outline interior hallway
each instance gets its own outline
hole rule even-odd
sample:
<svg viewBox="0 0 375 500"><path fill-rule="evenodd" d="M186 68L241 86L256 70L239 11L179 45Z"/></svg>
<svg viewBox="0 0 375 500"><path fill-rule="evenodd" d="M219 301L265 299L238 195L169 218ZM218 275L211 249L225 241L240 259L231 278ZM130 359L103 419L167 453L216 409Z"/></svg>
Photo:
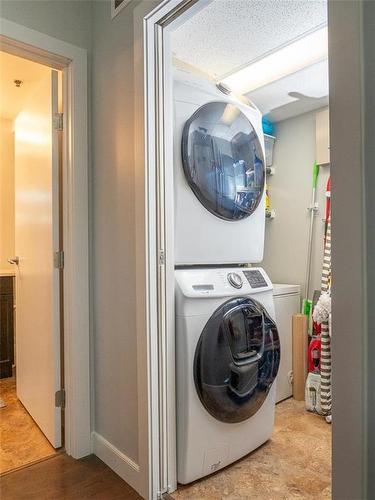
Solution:
<svg viewBox="0 0 375 500"><path fill-rule="evenodd" d="M19 471L7 474L1 478L0 495L2 500L87 500L91 499L102 500L143 500L140 496L126 483L99 459L93 455L80 460L76 460L64 454L58 454L53 457L37 464L27 467Z"/></svg>
<svg viewBox="0 0 375 500"><path fill-rule="evenodd" d="M0 473L2 473L45 458L52 455L56 454L56 450L50 444L16 396L16 380L14 375L13 377L0 379L0 398L5 402L6 406L0 409Z"/></svg>
<svg viewBox="0 0 375 500"><path fill-rule="evenodd" d="M276 419L274 433L271 440L257 450L230 466L206 478L186 486L180 486L177 492L173 493L173 497L177 500L185 499L194 500L219 500L223 499L238 500L273 500L310 499L318 500L331 498L331 427L322 417L305 411L303 402L289 399L276 405Z"/></svg>

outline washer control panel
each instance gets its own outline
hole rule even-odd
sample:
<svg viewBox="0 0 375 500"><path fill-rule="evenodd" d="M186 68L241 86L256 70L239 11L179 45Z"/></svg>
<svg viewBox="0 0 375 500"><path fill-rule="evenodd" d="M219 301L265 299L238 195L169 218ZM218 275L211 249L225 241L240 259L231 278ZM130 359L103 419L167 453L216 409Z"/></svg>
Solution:
<svg viewBox="0 0 375 500"><path fill-rule="evenodd" d="M234 288L238 289L242 288L243 284L243 281L241 277L238 273L234 272L230 272L227 276L228 281Z"/></svg>
<svg viewBox="0 0 375 500"><path fill-rule="evenodd" d="M185 269L177 269L175 272L175 277L180 290L187 297L227 297L259 293L272 290L272 284L264 270L261 268L252 268L228 267L226 268L207 268Z"/></svg>
<svg viewBox="0 0 375 500"><path fill-rule="evenodd" d="M251 287L252 288L260 288L267 287L267 283L262 273L258 270L244 270L243 273Z"/></svg>

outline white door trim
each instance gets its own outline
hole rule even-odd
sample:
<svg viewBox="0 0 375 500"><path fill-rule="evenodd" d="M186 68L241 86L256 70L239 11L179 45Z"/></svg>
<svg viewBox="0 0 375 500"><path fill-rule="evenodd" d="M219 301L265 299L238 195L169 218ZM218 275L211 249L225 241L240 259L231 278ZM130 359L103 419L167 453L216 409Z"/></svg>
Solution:
<svg viewBox="0 0 375 500"><path fill-rule="evenodd" d="M87 52L83 49L0 17L0 40L2 49L54 67L64 72L64 117L63 212L65 265L64 272L64 346L66 399L65 418L65 448L67 453L75 458L83 457L91 452L90 437L90 396L89 287L88 234L88 135L87 108Z"/></svg>
<svg viewBox="0 0 375 500"><path fill-rule="evenodd" d="M173 152L169 146L173 141L173 108L171 82L171 67L172 55L169 41L170 33L195 12L205 7L211 0L166 0L150 13L144 16L143 35L143 66L135 68L138 81L144 80L144 88L141 100L144 117L143 127L137 127L138 134L143 131L144 148L142 154L145 167L145 221L146 227L145 244L146 292L146 333L149 352L148 361L149 387L149 423L150 435L149 442L150 498L155 498L162 493L174 491L177 486L176 461L175 384L174 307L174 261Z"/></svg>
<svg viewBox="0 0 375 500"><path fill-rule="evenodd" d="M160 491L174 487L173 470L172 464L161 464L167 445L163 436L166 428L173 431L171 402L174 396L167 375L172 376L171 367L165 354L170 348L165 330L168 318L168 303L171 299L170 290L170 270L173 266L173 250L168 239L167 216L166 211L171 205L168 199L168 182L166 171L168 128L165 120L168 116L168 100L165 94L168 84L166 80L166 49L164 31L169 22L180 14L198 6L195 1L166 0L144 18L144 45L143 64L135 68L139 80L144 76L144 89L137 90L138 110L144 111L144 123L137 127L137 140L142 141L140 130L144 131L145 148L143 154L145 169L145 230L146 300L147 308L146 334L148 349L150 456L150 498L154 498L157 493L156 485L160 485ZM347 342L340 341L343 330L348 337L353 334L352 324L359 318L355 315L345 326L346 314L334 316L333 323L341 348L334 356L334 366L338 375L334 377L334 390L335 394L333 434L333 470L334 498L340 498L341 492L349 491L357 498L363 498L366 464L366 449L364 445L366 433L365 422L366 402L364 396L366 376L364 359L366 332L354 326L358 336L355 349L355 363L347 364ZM332 201L334 209L339 198L337 190L343 189L341 197L350 192L350 186L356 186L359 193L363 184L363 171L352 166L362 164L360 146L353 153L351 140L339 140L341 114L347 115L347 99L353 97L353 87L360 96L360 81L356 79L353 86L346 86L346 79L337 78L335 92L339 99L331 100L331 120L337 126L336 133L331 130L332 148L336 137L342 163L336 167L342 173L331 176L337 178L336 193ZM348 259L337 257L347 237L348 226L345 204L333 212L332 231L337 244L337 255L333 251L333 265L335 276L345 276L345 286L338 290L336 302L332 309L336 311L355 301L355 309L362 317L366 313L365 284L365 272L358 272L354 284L347 267ZM345 24L340 28L340 19L350 19L350 39L358 43L361 35L361 22L351 23L353 10L360 9L359 2L330 2L330 18L329 22L330 40L346 40L348 28ZM348 75L353 71L358 76L358 56L360 49L356 46L354 50L339 53L340 49L332 53L335 63L346 67ZM358 404L350 404L350 419L348 419L347 394L346 385L349 377L352 385L363 384L363 387L357 387L355 400ZM353 249L351 262L360 262L364 255L365 233L360 233L360 240ZM354 120L345 120L347 137L358 136L361 118ZM352 224L362 227L364 222L363 208L357 206L351 218ZM164 251L165 265L159 266L160 251ZM355 483L348 468L355 472ZM165 485L165 466L169 479ZM170 411L169 421L165 411ZM198 0L201 6L206 0ZM350 442L344 436L352 436ZM349 461L341 457L352 457ZM356 99L356 107L361 105ZM357 155L353 164L353 154ZM343 398L339 405L338 398ZM164 400L167 395L169 403Z"/></svg>

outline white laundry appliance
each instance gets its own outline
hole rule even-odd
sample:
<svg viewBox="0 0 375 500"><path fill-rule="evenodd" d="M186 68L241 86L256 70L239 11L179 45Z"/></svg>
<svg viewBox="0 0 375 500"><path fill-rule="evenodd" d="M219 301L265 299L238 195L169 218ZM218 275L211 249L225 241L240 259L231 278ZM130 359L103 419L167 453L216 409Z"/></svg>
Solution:
<svg viewBox="0 0 375 500"><path fill-rule="evenodd" d="M275 322L272 284L262 268L237 268L182 269L175 272L176 288L176 355L177 389L177 474L179 483L185 484L221 469L257 448L270 438L273 430L275 401L275 379L277 375L280 357L280 347L278 333Z"/></svg>
<svg viewBox="0 0 375 500"><path fill-rule="evenodd" d="M273 283L273 290L276 322L280 340L281 354L280 364L278 374L276 380L276 403L292 396L293 389L292 388L292 319L294 314L298 314L301 309L301 296L300 285L288 284L277 284Z"/></svg>
<svg viewBox="0 0 375 500"><path fill-rule="evenodd" d="M175 70L174 77L174 166L175 224L175 265L259 263L263 259L265 217L265 159L261 112L244 98L235 97L223 87L186 71Z"/></svg>

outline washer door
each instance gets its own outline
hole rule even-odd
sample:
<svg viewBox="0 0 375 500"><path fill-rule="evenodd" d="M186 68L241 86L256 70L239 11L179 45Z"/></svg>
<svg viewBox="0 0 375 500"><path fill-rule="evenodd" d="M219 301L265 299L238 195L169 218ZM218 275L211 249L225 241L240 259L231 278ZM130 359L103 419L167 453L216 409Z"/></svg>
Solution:
<svg viewBox="0 0 375 500"><path fill-rule="evenodd" d="M203 206L216 216L229 221L241 220L252 214L259 204L263 193L265 181L265 164L261 144L253 126L249 120L236 106L223 102L211 102L199 108L185 124L182 137L182 160L185 176L192 190Z"/></svg>
<svg viewBox="0 0 375 500"><path fill-rule="evenodd" d="M228 423L242 422L255 414L260 408L265 400L278 372L280 357L280 347L278 331L275 324L263 306L253 299L243 297L230 300L217 309L205 326L197 344L194 361L194 376L196 389L202 403L208 412L218 420Z"/></svg>

